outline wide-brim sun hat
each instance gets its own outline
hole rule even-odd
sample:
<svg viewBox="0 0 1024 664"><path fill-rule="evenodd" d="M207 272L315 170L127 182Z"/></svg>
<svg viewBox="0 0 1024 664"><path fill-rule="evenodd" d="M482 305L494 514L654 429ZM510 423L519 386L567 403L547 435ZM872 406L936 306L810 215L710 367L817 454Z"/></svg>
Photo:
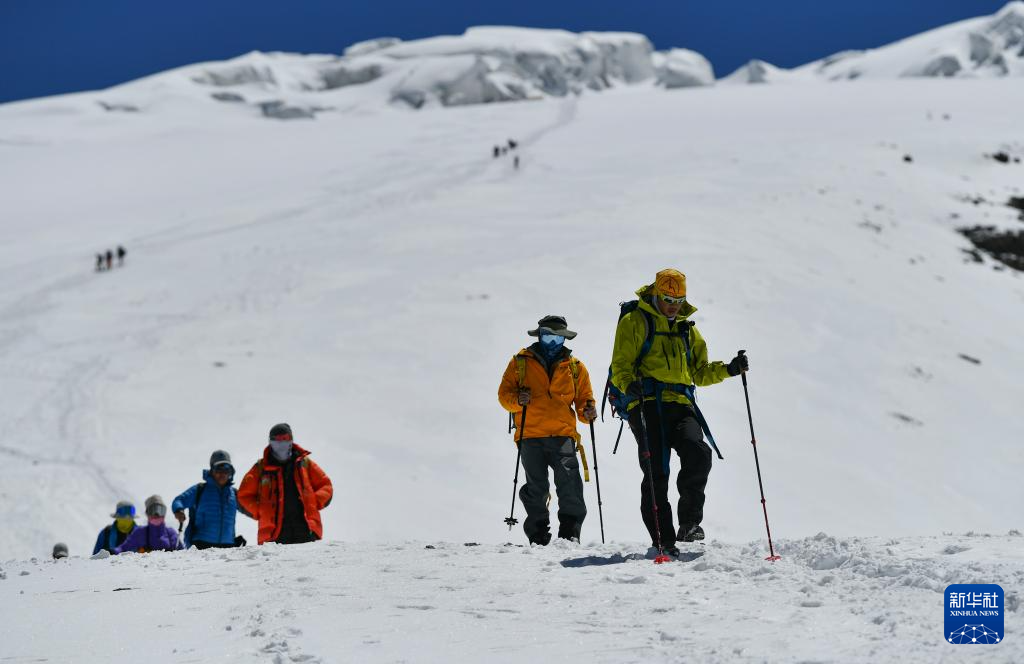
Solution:
<svg viewBox="0 0 1024 664"><path fill-rule="evenodd" d="M134 504L129 501L119 501L115 507L115 512L111 514L111 518L119 518L118 511L123 507L131 508L134 514Z"/></svg>
<svg viewBox="0 0 1024 664"><path fill-rule="evenodd" d="M565 317L554 315L548 315L539 320L537 329L527 331L529 336L538 337L542 334L551 334L565 337L567 339L572 339L576 337L577 333L568 329Z"/></svg>

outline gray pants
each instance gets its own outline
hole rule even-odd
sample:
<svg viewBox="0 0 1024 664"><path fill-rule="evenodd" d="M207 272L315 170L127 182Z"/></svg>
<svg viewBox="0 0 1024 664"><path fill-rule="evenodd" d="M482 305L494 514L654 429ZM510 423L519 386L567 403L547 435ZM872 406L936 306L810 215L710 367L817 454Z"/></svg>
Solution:
<svg viewBox="0 0 1024 664"><path fill-rule="evenodd" d="M548 501L549 491L548 467L553 471L558 502L559 536L565 538L579 537L581 527L587 512L583 496L583 484L576 455L576 445L571 437L546 437L542 438L528 438L521 441L521 459L526 479L519 495L527 514L524 524L524 532L532 543L546 544L550 541Z"/></svg>

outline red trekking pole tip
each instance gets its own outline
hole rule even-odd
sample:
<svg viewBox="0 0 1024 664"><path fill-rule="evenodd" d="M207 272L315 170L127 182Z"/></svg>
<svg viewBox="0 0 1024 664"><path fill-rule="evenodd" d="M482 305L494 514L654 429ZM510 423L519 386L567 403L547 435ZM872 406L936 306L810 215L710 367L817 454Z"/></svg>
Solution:
<svg viewBox="0 0 1024 664"><path fill-rule="evenodd" d="M671 560L667 554L662 553L654 558L654 564L662 564Z"/></svg>
<svg viewBox="0 0 1024 664"><path fill-rule="evenodd" d="M765 558L766 561L774 562L780 560L782 556L776 555L772 555Z"/></svg>

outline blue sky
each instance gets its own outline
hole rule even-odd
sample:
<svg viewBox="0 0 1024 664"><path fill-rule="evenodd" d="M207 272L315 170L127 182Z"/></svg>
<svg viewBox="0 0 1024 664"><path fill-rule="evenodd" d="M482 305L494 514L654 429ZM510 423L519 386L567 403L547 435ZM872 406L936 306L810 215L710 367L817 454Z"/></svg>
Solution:
<svg viewBox="0 0 1024 664"><path fill-rule="evenodd" d="M845 49L873 47L960 19L996 12L1006 0L862 0L844 3L824 0L729 0L661 0L642 2L605 2L601 0L516 0L504 3L457 0L434 2L399 0L291 0L0 0L0 102L105 87L191 62L226 59L252 50L338 53L350 43L378 36L395 36L410 39L441 34L458 34L471 25L514 25L580 30L621 30L645 33L658 49L686 46L709 57L718 75L727 74L749 59L759 58L787 68Z"/></svg>

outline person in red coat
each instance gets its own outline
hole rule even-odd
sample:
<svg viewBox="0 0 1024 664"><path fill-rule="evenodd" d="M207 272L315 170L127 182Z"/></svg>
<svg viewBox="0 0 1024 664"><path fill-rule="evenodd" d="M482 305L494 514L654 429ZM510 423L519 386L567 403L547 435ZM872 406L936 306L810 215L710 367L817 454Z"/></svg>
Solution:
<svg viewBox="0 0 1024 664"><path fill-rule="evenodd" d="M285 423L275 425L270 431L269 442L261 459L247 472L238 489L237 498L240 511L258 521L258 543L274 542L282 544L304 543L321 539L323 534L320 512L330 504L333 494L333 487L328 475L309 457L310 453L294 442L291 427Z"/></svg>

